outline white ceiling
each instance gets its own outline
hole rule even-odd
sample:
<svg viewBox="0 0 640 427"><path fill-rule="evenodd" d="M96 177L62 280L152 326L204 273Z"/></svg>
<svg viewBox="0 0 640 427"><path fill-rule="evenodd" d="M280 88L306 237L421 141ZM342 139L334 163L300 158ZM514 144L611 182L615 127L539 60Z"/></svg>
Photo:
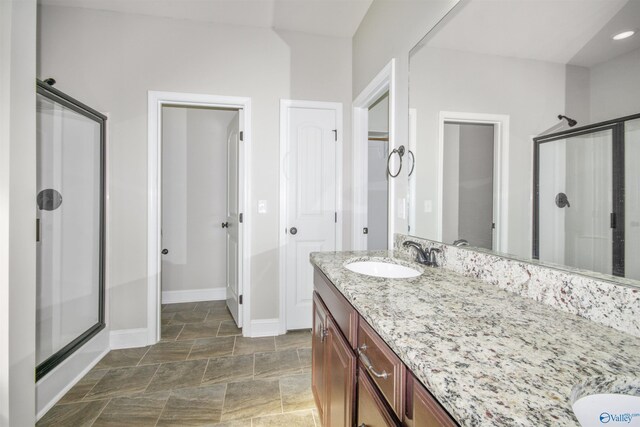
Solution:
<svg viewBox="0 0 640 427"><path fill-rule="evenodd" d="M74 7L183 19L232 25L244 25L282 30L297 31L320 35L342 37L352 37L370 6L372 0L39 0L39 4L48 5Z"/></svg>
<svg viewBox="0 0 640 427"><path fill-rule="evenodd" d="M622 43L611 40L611 36L624 29L640 29L640 0L470 0L459 9L455 16L439 29L427 42L429 46L502 56L532 59L558 63L591 66L640 47L640 34Z"/></svg>

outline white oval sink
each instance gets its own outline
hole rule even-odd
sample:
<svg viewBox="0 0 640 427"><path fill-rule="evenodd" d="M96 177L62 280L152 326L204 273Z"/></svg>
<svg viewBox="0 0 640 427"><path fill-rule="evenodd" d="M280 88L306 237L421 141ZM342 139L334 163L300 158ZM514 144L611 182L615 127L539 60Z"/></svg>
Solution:
<svg viewBox="0 0 640 427"><path fill-rule="evenodd" d="M397 264L378 261L371 261L356 261L346 264L345 267L351 271L369 276L385 278L409 278L416 277L422 274L421 271L412 268Z"/></svg>
<svg viewBox="0 0 640 427"><path fill-rule="evenodd" d="M571 398L573 411L580 424L584 427L592 426L613 425L640 426L640 378L623 378L621 379L605 380L600 382L592 381L574 387Z"/></svg>

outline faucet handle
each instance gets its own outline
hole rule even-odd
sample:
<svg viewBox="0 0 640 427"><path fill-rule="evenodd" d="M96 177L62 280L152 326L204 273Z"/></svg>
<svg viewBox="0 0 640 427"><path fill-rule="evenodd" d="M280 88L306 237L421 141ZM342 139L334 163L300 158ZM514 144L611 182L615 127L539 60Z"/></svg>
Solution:
<svg viewBox="0 0 640 427"><path fill-rule="evenodd" d="M442 250L438 248L431 248L428 252L428 257L429 265L433 266L434 267L438 267L437 259L436 254L442 252Z"/></svg>

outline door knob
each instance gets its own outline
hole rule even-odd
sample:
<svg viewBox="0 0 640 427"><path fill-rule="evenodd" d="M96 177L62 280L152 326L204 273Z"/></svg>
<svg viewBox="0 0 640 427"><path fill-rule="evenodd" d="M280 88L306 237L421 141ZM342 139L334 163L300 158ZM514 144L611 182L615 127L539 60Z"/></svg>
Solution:
<svg viewBox="0 0 640 427"><path fill-rule="evenodd" d="M164 249L160 252L164 255L168 254L169 252L169 250L165 248L166 249Z"/></svg>
<svg viewBox="0 0 640 427"><path fill-rule="evenodd" d="M224 222L221 224L222 228L227 228L229 227L229 223L228 222Z"/></svg>
<svg viewBox="0 0 640 427"><path fill-rule="evenodd" d="M296 235L298 230L297 229L296 227L292 227L291 229L290 227L290 234L292 235Z"/></svg>

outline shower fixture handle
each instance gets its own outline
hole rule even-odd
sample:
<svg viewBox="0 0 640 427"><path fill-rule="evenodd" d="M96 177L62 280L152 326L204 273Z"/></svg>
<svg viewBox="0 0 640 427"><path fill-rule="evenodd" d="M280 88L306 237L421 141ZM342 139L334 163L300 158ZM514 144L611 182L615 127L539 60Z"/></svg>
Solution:
<svg viewBox="0 0 640 427"><path fill-rule="evenodd" d="M164 255L168 254L169 252L169 250L165 248L166 249L164 249L160 252Z"/></svg>

